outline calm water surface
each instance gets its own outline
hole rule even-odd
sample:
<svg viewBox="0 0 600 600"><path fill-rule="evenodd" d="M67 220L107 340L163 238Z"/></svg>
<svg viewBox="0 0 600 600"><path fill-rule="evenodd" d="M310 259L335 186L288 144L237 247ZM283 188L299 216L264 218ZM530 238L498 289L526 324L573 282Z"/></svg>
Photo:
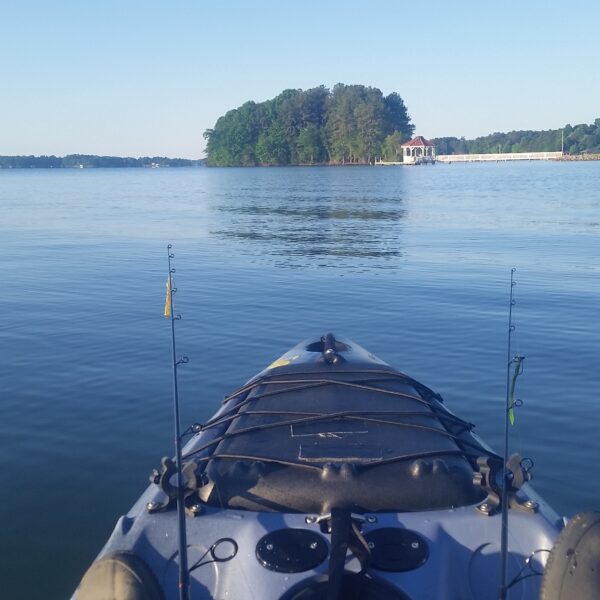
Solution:
<svg viewBox="0 0 600 600"><path fill-rule="evenodd" d="M535 459L534 485L563 515L600 505L600 417L598 413L600 326L598 308L600 301L600 163L564 164L536 163L390 168L335 168L0 171L2 294L0 298L2 403L0 467L4 475L1 537L3 594L8 598L67 598L121 513L125 513L147 484L147 475L172 448L169 325L162 317L167 242L174 244L177 281L176 310L185 316L178 326L178 349L192 360L180 373L183 423L210 417L220 399L298 341L329 331L352 339L441 393L452 410L475 424L481 437L501 448L510 267L517 266L515 351L527 357L518 392L525 404L517 413L512 449Z"/></svg>

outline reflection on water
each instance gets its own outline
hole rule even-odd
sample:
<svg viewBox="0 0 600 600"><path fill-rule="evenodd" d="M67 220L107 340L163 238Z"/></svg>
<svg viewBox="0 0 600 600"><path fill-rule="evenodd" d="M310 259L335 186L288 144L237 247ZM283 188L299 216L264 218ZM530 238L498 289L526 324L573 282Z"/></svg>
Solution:
<svg viewBox="0 0 600 600"><path fill-rule="evenodd" d="M214 208L220 215L219 226L210 233L218 238L242 243L246 253L276 257L303 257L307 260L318 257L318 266L386 268L395 266L393 259L401 256L402 221L407 216L402 198L369 196L332 196L324 194L317 197L289 196L283 201L275 198L247 197L243 205L238 200L220 204ZM357 259L362 259L364 264L357 264ZM293 262L287 266L295 266Z"/></svg>
<svg viewBox="0 0 600 600"><path fill-rule="evenodd" d="M535 488L564 515L598 505L600 482L597 465L579 459L577 449L585 439L585 457L600 455L600 418L597 411L600 283L598 223L600 164L541 164L439 165L430 168L134 169L0 171L3 294L0 307L5 323L0 332L5 352L1 361L2 401L0 469L12 489L26 492L6 495L0 507L6 570L3 598L21 598L33 564L37 565L36 598L67 598L115 522L147 485L147 474L171 448L171 408L170 333L163 314L166 242L174 242L179 290L176 305L185 318L178 330L178 347L192 358L181 374L182 424L207 419L227 394L298 341L329 330L352 339L443 394L451 410L475 424L483 439L498 448L503 440L506 317L510 267L518 266L515 349L528 357L526 371L518 386L525 402L514 428L514 450L536 460ZM50 510L39 510L39 494L30 493L32 472Z"/></svg>

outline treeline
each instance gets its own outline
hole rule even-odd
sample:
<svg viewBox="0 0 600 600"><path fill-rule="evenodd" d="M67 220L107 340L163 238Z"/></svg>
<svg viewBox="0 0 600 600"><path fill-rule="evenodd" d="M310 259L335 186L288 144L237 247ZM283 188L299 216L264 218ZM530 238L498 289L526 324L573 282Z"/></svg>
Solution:
<svg viewBox="0 0 600 600"><path fill-rule="evenodd" d="M305 91L290 88L271 100L259 103L250 101L220 117L213 128L205 131L207 164L213 166L287 165L329 163L369 163L376 157L382 156L395 161L401 153L400 144L412 136L414 129L402 99L395 91L385 97L379 89L360 85L347 85L339 83L331 91L323 85Z"/></svg>
<svg viewBox="0 0 600 600"><path fill-rule="evenodd" d="M145 157L135 158L73 154L64 157L48 156L0 156L0 168L82 168L130 168L153 167L178 167L199 166L202 161L176 158L158 157Z"/></svg>
<svg viewBox="0 0 600 600"><path fill-rule="evenodd" d="M561 151L562 137L564 133L564 152L569 154L590 153L600 153L600 118L596 118L593 124L567 125L562 129L541 131L514 131L507 133L496 133L471 140L463 138L450 137L436 138L431 140L436 144L436 154L462 154L532 152L552 152Z"/></svg>

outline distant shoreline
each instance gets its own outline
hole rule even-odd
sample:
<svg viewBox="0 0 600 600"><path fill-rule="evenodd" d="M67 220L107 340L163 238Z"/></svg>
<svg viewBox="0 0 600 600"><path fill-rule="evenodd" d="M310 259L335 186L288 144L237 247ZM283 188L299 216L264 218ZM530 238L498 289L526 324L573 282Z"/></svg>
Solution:
<svg viewBox="0 0 600 600"><path fill-rule="evenodd" d="M0 156L0 170L55 169L98 169L107 168L130 169L149 168L153 169L162 168L198 168L207 166L203 159L172 159L161 157L136 159L119 157L98 157L89 155L89 158L101 159L95 164L96 160L69 164L44 164L44 159L65 160L61 157L29 156ZM318 163L303 163L287 165L271 165L267 164L250 166L228 166L215 168L279 168L283 166L292 167L341 167L378 166L367 163L351 162L345 163L322 162ZM555 162L579 162L600 161L600 153L587 153L585 154L565 154L561 156L549 158L544 160ZM437 160L441 164L452 164L452 161L444 160ZM455 161L467 164L481 161L475 160L471 161ZM507 162L505 161L487 160L486 162ZM20 159L27 159L28 164L24 164ZM10 161L17 164L6 164ZM445 155L446 159L453 155ZM478 156L474 152L472 156Z"/></svg>
<svg viewBox="0 0 600 600"><path fill-rule="evenodd" d="M204 168L203 164L197 165L179 165L175 166L169 165L160 165L156 167L144 166L136 167L138 166L84 166L80 167L72 166L67 167L39 166L13 167L14 166L6 167L0 166L0 171L3 170L7 171L11 170L63 170L92 169L154 169L163 168L167 169L174 168Z"/></svg>
<svg viewBox="0 0 600 600"><path fill-rule="evenodd" d="M55 169L73 168L77 169L90 168L166 168L199 167L205 162L201 159L189 159L162 157L123 157L75 154L62 157L42 155L38 156L30 155L0 156L0 169L32 169L36 168Z"/></svg>

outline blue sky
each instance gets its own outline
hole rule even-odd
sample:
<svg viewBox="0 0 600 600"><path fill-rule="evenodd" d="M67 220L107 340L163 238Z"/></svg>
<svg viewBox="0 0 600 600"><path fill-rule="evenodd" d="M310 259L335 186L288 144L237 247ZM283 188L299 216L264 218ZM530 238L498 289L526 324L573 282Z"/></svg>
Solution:
<svg viewBox="0 0 600 600"><path fill-rule="evenodd" d="M294 1L122 0L0 0L0 45L2 60L2 91L0 95L0 155L82 153L137 156L162 155L194 158L203 157L203 131L212 126L219 116L248 100L263 101L286 89L354 82L379 88L386 94L396 90L404 99L418 134L430 137L451 135L473 137L498 131L559 128L566 124L589 123L600 116L600 46L598 42L600 4L594 1L546 2L539 0L498 2L461 0L412 3L399 0Z"/></svg>

